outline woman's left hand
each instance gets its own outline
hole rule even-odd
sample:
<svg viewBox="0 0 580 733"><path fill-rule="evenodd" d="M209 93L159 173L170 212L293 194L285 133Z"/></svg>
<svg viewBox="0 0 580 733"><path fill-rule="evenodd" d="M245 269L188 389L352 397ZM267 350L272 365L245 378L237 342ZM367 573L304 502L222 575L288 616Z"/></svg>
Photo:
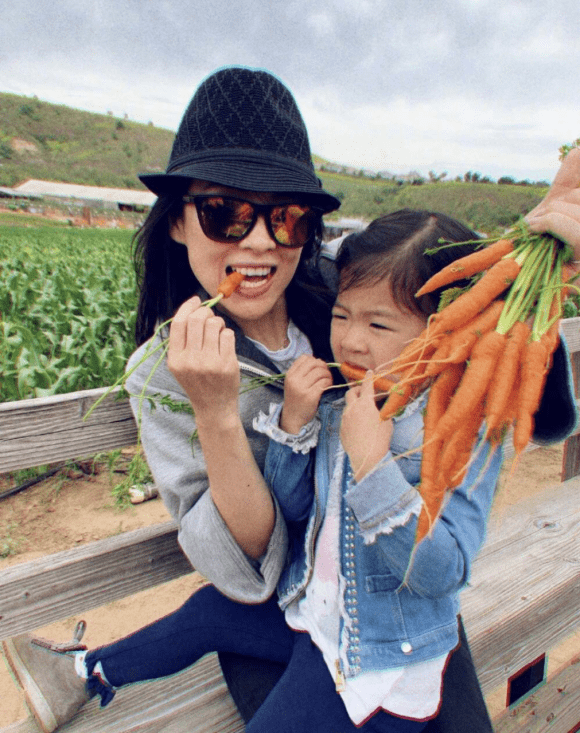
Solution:
<svg viewBox="0 0 580 733"><path fill-rule="evenodd" d="M382 421L376 404L372 372L368 372L361 385L350 388L346 394L346 405L342 417L340 435L343 446L349 457L354 474L355 480L359 481L376 466L389 450L393 429L392 420Z"/></svg>
<svg viewBox="0 0 580 733"><path fill-rule="evenodd" d="M525 218L530 229L536 233L549 233L568 244L575 251L574 260L580 262L580 149L574 148L565 157L546 196Z"/></svg>

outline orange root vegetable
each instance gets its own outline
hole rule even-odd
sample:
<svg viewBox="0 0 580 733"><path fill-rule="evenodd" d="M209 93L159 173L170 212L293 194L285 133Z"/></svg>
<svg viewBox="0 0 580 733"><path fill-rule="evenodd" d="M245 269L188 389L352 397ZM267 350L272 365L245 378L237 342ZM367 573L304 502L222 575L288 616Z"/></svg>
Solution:
<svg viewBox="0 0 580 733"><path fill-rule="evenodd" d="M514 258L510 257L501 260L487 270L481 279L467 291L453 301L441 311L432 317L432 337L447 331L456 330L473 318L482 311L503 292L508 288L515 279L521 268Z"/></svg>
<svg viewBox="0 0 580 733"><path fill-rule="evenodd" d="M470 360L463 377L446 412L439 422L435 432L443 440L448 439L457 427L465 421L472 420L488 388L495 366L506 341L506 337L495 330L483 335L474 346Z"/></svg>
<svg viewBox="0 0 580 733"><path fill-rule="evenodd" d="M461 279L471 277L476 274L488 269L506 255L513 251L513 244L511 240L501 239L469 255L454 261L432 276L416 293L416 298L439 289L444 286Z"/></svg>
<svg viewBox="0 0 580 733"><path fill-rule="evenodd" d="M462 378L465 369L463 364L454 364L448 366L442 373L437 376L430 389L424 416L424 423L425 443L429 442L440 420L443 416L449 405L453 395Z"/></svg>
<svg viewBox="0 0 580 733"><path fill-rule="evenodd" d="M530 328L525 322L517 321L507 334L507 340L503 351L499 359L493 374L486 397L484 413L487 425L486 435L496 434L500 428L508 407L508 401L512 393L514 385L518 378L521 357L530 334Z"/></svg>
<svg viewBox="0 0 580 733"><path fill-rule="evenodd" d="M441 480L449 491L457 487L464 479L470 462L473 450L477 440L483 414L483 408L480 403L479 408L470 421L466 422L454 432L450 439L446 441L441 455L440 464Z"/></svg>
<svg viewBox="0 0 580 733"><path fill-rule="evenodd" d="M441 511L445 495L445 486L441 482L436 480L432 482L422 479L421 484L421 492L423 502L416 529L415 540L415 545L419 544L431 531Z"/></svg>
<svg viewBox="0 0 580 733"><path fill-rule="evenodd" d="M246 276L237 271L233 271L218 285L217 293L223 295L224 298L230 297L235 291L244 279Z"/></svg>
<svg viewBox="0 0 580 733"><path fill-rule="evenodd" d="M408 383L404 384L397 382L390 391L387 399L379 412L381 420L385 420L389 419L407 405L409 401L414 393L413 385Z"/></svg>
<svg viewBox="0 0 580 733"><path fill-rule="evenodd" d="M525 348L521 364L520 379L520 388L518 394L517 412L514 429L513 441L516 457L520 455L531 438L534 427L534 415L538 410L547 373L550 354L545 342L541 340L528 342Z"/></svg>
<svg viewBox="0 0 580 733"><path fill-rule="evenodd" d="M339 369L343 376L350 382L360 382L366 377L366 370L360 367L354 366L346 362L345 362L340 365ZM373 379L373 384L376 392L388 392L393 387L395 383L394 381L382 376L375 376Z"/></svg>
<svg viewBox="0 0 580 733"><path fill-rule="evenodd" d="M442 340L432 355L425 369L425 373L430 376L434 376L442 372L449 364L449 357L451 346L451 338L447 337Z"/></svg>
<svg viewBox="0 0 580 733"><path fill-rule="evenodd" d="M479 338L496 327L504 305L504 300L496 300L470 322L458 330L442 338L438 347L432 357L432 363L427 368L427 373L433 375L438 373L451 364L463 363L468 359L473 347ZM437 365L438 351L441 355L441 360ZM445 344L448 345L445 351Z"/></svg>
<svg viewBox="0 0 580 733"><path fill-rule="evenodd" d="M407 344L400 354L394 361L389 371L397 373L415 363L423 360L430 359L436 348L440 339L433 339L430 330L429 324L426 329L418 336Z"/></svg>

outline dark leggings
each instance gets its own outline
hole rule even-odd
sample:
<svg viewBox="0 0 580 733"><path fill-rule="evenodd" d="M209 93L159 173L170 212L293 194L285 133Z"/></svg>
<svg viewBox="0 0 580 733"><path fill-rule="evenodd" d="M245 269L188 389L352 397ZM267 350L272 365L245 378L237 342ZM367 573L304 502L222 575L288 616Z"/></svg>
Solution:
<svg viewBox="0 0 580 733"><path fill-rule="evenodd" d="M489 717L468 644L462 621L459 619L460 645L451 655L445 671L441 706L437 717L429 721L425 729L426 733L493 733L492 723ZM220 662L229 690L244 720L248 723L282 675L285 668L283 664L222 651L219 655Z"/></svg>
<svg viewBox="0 0 580 733"><path fill-rule="evenodd" d="M286 625L284 616L274 600L258 605L243 605L229 600L211 586L205 586L176 611L116 643L99 648L87 654L86 661L89 672L100 661L107 680L116 687L173 674L184 669L210 651L229 652L275 662L283 668L282 675L246 727L247 733L312 733L354 733L358 731L364 733L414 733L423 730L426 723L402 719L380 711L358 729L350 720L321 654L307 634L294 632Z"/></svg>

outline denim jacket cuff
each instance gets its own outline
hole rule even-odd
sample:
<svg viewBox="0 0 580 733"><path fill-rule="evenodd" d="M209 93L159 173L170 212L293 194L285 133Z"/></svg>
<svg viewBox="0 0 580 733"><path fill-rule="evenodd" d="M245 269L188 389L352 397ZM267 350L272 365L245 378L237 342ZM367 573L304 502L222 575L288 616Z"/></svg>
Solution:
<svg viewBox="0 0 580 733"><path fill-rule="evenodd" d="M349 477L349 487L345 498L354 513L362 533L365 544L372 544L380 534L389 534L396 528L407 524L412 517L420 514L422 502L419 492L405 480L392 455L389 451L375 468L358 483Z"/></svg>
<svg viewBox="0 0 580 733"><path fill-rule="evenodd" d="M262 412L253 420L253 426L256 431L266 435L276 442L289 447L295 453L307 454L312 448L316 447L321 426L319 418L316 415L310 422L303 426L298 434L290 434L281 429L279 425L281 412L284 403L271 403L268 416Z"/></svg>

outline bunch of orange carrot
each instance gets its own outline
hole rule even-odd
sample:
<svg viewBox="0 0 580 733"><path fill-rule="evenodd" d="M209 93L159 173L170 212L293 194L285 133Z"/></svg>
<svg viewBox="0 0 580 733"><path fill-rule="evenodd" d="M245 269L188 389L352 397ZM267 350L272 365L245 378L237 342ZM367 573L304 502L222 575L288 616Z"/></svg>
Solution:
<svg viewBox="0 0 580 733"><path fill-rule="evenodd" d="M512 238L495 241L452 263L432 277L415 295L419 296L472 277L471 285L458 294L451 289L442 295L440 311L431 317L424 332L409 344L387 371L401 378L390 388L380 416L385 420L396 414L423 389L430 386L425 414L421 483L419 489L424 501L416 536L417 544L429 533L441 511L446 497L463 479L478 441L486 439L495 445L502 442L508 429L512 427L516 460L530 440L553 353L558 344L558 329L569 276L575 272L565 265L570 256L563 244L549 236L531 235L523 228Z"/></svg>

